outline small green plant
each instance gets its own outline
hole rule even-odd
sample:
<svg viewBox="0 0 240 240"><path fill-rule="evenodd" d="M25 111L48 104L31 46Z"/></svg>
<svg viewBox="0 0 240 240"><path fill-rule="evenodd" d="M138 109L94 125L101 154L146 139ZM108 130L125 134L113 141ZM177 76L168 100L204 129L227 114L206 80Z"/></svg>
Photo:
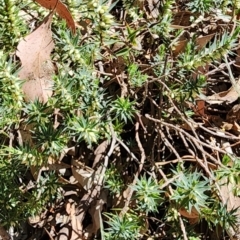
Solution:
<svg viewBox="0 0 240 240"><path fill-rule="evenodd" d="M240 168L240 159L232 156L232 157L225 155L222 161L225 166L226 167L222 167L215 171L218 181L222 182L222 184L226 184L224 183L231 184L232 186L232 191L235 196L239 196L240 194L239 183L240 185L240 178L239 174Z"/></svg>
<svg viewBox="0 0 240 240"><path fill-rule="evenodd" d="M27 116L26 123L29 124L33 123L41 125L43 124L44 125L50 122L51 119L49 117L51 116L52 110L53 109L50 109L46 103L42 103L37 100L34 101L30 103L25 105L24 112L26 115Z"/></svg>
<svg viewBox="0 0 240 240"><path fill-rule="evenodd" d="M159 188L159 184L151 177L147 178L145 174L144 176L137 180L136 185L132 186L132 188L135 192L135 197L137 202L138 210L147 214L151 212L155 213L158 211L158 207L162 204L164 199L161 197L161 193L163 193Z"/></svg>
<svg viewBox="0 0 240 240"><path fill-rule="evenodd" d="M215 37L213 43L210 44L209 47L204 48L198 52L196 50L196 45L197 44L192 41L191 41L187 44L186 49L183 53L179 55L178 66L180 70L181 68L180 74L185 70L193 70L200 66L202 66L204 62L205 64L209 63L213 61L213 59L218 59L225 55L229 53L232 48L236 46L236 36L238 36L240 29L240 27L237 27L234 31L232 35L229 35L226 31L221 37L217 36Z"/></svg>
<svg viewBox="0 0 240 240"><path fill-rule="evenodd" d="M44 154L49 155L55 157L59 157L67 143L67 138L65 134L63 133L63 129L60 127L56 129L54 127L50 122L49 124L36 126L36 128L33 132L33 140L34 138L36 144L36 148L37 148L43 152Z"/></svg>
<svg viewBox="0 0 240 240"><path fill-rule="evenodd" d="M0 215L1 225L8 227L12 226L16 226L29 217L34 216L41 213L45 209L47 208L50 203L54 203L59 197L57 194L58 189L60 185L57 181L56 175L52 173L41 178L31 193L26 190L27 186L23 182L20 188L19 186L18 179L22 179L26 172L26 166L22 164L19 160L17 156L7 160L6 156L2 155L0 159L0 179L1 183L0 190Z"/></svg>
<svg viewBox="0 0 240 240"><path fill-rule="evenodd" d="M215 200L211 203L210 203L208 208L203 208L201 213L201 217L205 219L207 222L211 230L214 227L219 227L219 226L225 230L227 230L231 227L234 228L237 226L238 218L238 207L234 208L233 208L230 210L227 209L227 205L225 205Z"/></svg>
<svg viewBox="0 0 240 240"><path fill-rule="evenodd" d="M189 2L187 5L190 11L195 12L202 13L200 14L209 13L211 11L215 4L214 4L215 2L211 0L196 0Z"/></svg>
<svg viewBox="0 0 240 240"><path fill-rule="evenodd" d="M0 49L5 51L6 52L10 52L14 46L16 46L17 41L27 32L27 28L23 20L20 16L20 7L22 3L21 2L23 1L4 0L0 0L0 10L1 14L0 19L0 27L1 31L0 36Z"/></svg>
<svg viewBox="0 0 240 240"><path fill-rule="evenodd" d="M105 213L105 215L108 219L107 224L109 226L105 231L105 236L106 240L127 240L138 239L140 235L139 235L141 227L141 220L139 216L133 213L127 213L122 216L120 216L117 214L109 213Z"/></svg>
<svg viewBox="0 0 240 240"><path fill-rule="evenodd" d="M115 116L115 118L117 118L120 120L125 122L125 124L128 120L132 121L134 114L135 112L136 114L135 103L134 101L131 102L128 98L124 98L120 97L113 101L111 110L110 110Z"/></svg>
<svg viewBox="0 0 240 240"><path fill-rule="evenodd" d="M17 76L16 71L16 67L13 62L12 58L9 59L7 54L4 51L0 50L0 100L1 104L0 109L1 114L0 117L0 127L5 129L14 125L15 124L19 124L20 122L21 110L23 106L23 96L22 87L22 82Z"/></svg>
<svg viewBox="0 0 240 240"><path fill-rule="evenodd" d="M142 87L144 83L145 83L147 79L147 75L143 75L139 70L137 65L136 64L132 64L128 67L128 71L130 84L132 87Z"/></svg>
<svg viewBox="0 0 240 240"><path fill-rule="evenodd" d="M208 0L192 0L194 1L189 1L189 3L187 5L188 9L192 12L195 13L199 13L203 15L206 14L208 14L215 11L217 7L219 11L223 11L223 13L226 9L226 7L232 3L232 1L218 0L214 1Z"/></svg>
<svg viewBox="0 0 240 240"><path fill-rule="evenodd" d="M111 165L106 171L104 181L104 187L108 189L109 189L110 193L113 194L119 194L122 190L124 186L123 179L122 181L121 175L118 170L114 165Z"/></svg>
<svg viewBox="0 0 240 240"><path fill-rule="evenodd" d="M83 140L86 141L87 144L91 146L94 143L96 143L100 136L99 134L100 132L100 124L98 120L94 119L87 119L81 116L82 117L76 117L76 116L73 118L69 118L69 120L67 130L69 130L69 134L74 137L76 137L76 141L79 142Z"/></svg>
<svg viewBox="0 0 240 240"><path fill-rule="evenodd" d="M48 155L45 155L42 153L37 149L32 146L31 145L31 144L26 141L23 145L15 148L9 147L5 147L1 149L1 155L4 156L9 156L28 168L28 167L32 166L36 166L39 167L44 164L46 164L48 157Z"/></svg>
<svg viewBox="0 0 240 240"><path fill-rule="evenodd" d="M187 79L181 79L182 81L181 83L171 84L171 94L174 99L180 102L189 101L193 102L195 98L199 95L202 89L206 84L206 79L204 76L200 75L199 76L198 75L194 81L189 75L189 80Z"/></svg>
<svg viewBox="0 0 240 240"><path fill-rule="evenodd" d="M209 185L210 184L209 180L200 173L200 172L195 171L193 172L186 172L182 173L180 177L173 183L176 187L170 200L174 200L179 207L184 207L190 213L193 207L200 213L201 212L201 208L203 208L207 206L207 201L209 197L206 193L211 189ZM177 174L176 171L175 174Z"/></svg>

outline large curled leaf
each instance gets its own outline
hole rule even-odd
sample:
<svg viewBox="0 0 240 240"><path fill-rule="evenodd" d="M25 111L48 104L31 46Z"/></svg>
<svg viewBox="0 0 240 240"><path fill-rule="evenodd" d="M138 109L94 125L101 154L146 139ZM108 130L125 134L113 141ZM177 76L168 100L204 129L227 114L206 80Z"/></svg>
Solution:
<svg viewBox="0 0 240 240"><path fill-rule="evenodd" d="M53 65L51 61L50 54L53 49L54 45L52 38L51 25L53 13L50 13L44 20L42 24L30 34L20 41L18 45L16 54L20 59L22 64L21 69L19 73L19 77L26 82L23 85L23 90L25 94L25 101L33 101L38 98L42 102L47 102L48 98L52 95L52 82L51 78L54 71Z"/></svg>

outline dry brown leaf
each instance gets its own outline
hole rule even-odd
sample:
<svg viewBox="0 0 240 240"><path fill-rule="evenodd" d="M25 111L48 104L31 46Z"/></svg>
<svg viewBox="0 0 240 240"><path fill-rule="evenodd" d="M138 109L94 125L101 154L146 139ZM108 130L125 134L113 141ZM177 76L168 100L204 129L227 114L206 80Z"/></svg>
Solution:
<svg viewBox="0 0 240 240"><path fill-rule="evenodd" d="M82 234L82 224L78 221L78 217L77 219L76 216L75 204L73 204L75 203L71 204L70 215L72 230L72 232L70 240L78 240L83 238L81 238Z"/></svg>
<svg viewBox="0 0 240 240"><path fill-rule="evenodd" d="M71 236L70 228L67 226L66 227L62 227L58 233L56 238L54 239L56 240L60 240L58 239L65 240L69 240L69 236ZM79 239L81 239L80 237Z"/></svg>
<svg viewBox="0 0 240 240"><path fill-rule="evenodd" d="M76 30L75 25L75 23L71 14L66 6L59 0L34 0L37 2L42 6L50 10L55 10L61 18L65 19L69 28L71 29L74 34Z"/></svg>
<svg viewBox="0 0 240 240"><path fill-rule="evenodd" d="M212 95L207 97L206 101L210 104L220 104L224 102L228 103L232 103L236 101L239 97L238 89L240 88L240 80L236 81L236 86L232 86L229 90L225 91L215 94Z"/></svg>
<svg viewBox="0 0 240 240"><path fill-rule="evenodd" d="M220 189L220 193L223 204L227 206L227 210L230 211L234 208L238 208L237 211L238 218L240 218L240 197L238 196L234 196L233 189L235 187L230 181L229 183L227 177L225 177L218 181L218 182ZM229 236L231 240L240 240L240 225L239 220L236 226L236 227L229 226L229 227L227 230L228 236ZM229 143L226 141L224 141L221 146L225 149L227 153L232 154L232 149L230 143ZM232 161L228 164L232 165L233 163L233 161ZM226 149L226 143L228 143L228 147Z"/></svg>
<svg viewBox="0 0 240 240"><path fill-rule="evenodd" d="M173 25L184 26L190 26L191 24L191 17L196 16L196 14L191 13L193 12L187 11L180 11L176 13L173 17L173 23L172 23Z"/></svg>
<svg viewBox="0 0 240 240"><path fill-rule="evenodd" d="M99 199L94 202L93 203L90 208L89 211L90 214L92 218L92 223L85 229L85 233L84 235L86 239L90 239L92 236L92 235L96 235L100 227L102 219L101 220L101 215L103 208L104 204L108 203L107 202L107 191L102 191L99 197Z"/></svg>
<svg viewBox="0 0 240 240"><path fill-rule="evenodd" d="M110 143L106 140L107 141L104 141L98 146L94 152L95 156L94 161L92 166L93 170L95 167L99 162L105 155L104 155L106 151L109 144Z"/></svg>
<svg viewBox="0 0 240 240"><path fill-rule="evenodd" d="M240 104L235 104L237 105L234 105L232 109L227 113L226 120L231 123L235 122L233 121L238 121L240 118Z"/></svg>
<svg viewBox="0 0 240 240"><path fill-rule="evenodd" d="M191 212L189 212L184 208L179 209L179 212L183 217L188 218L190 224L192 225L196 224L199 220L199 214L194 207L193 207Z"/></svg>
<svg viewBox="0 0 240 240"><path fill-rule="evenodd" d="M204 48L202 47L205 47L208 42L215 36L215 33L211 34L201 37L198 37L196 40L197 45L197 49L200 50Z"/></svg>
<svg viewBox="0 0 240 240"><path fill-rule="evenodd" d="M45 211L41 213L34 216L29 217L28 219L28 223L32 226L42 228L44 225L45 227L45 225L47 221L47 216L46 218L47 211Z"/></svg>
<svg viewBox="0 0 240 240"><path fill-rule="evenodd" d="M189 41L189 40L186 35L183 35L174 45L173 43L172 49L174 56L175 57L179 55L179 54L183 52L186 46ZM202 37L198 37L196 40L197 50L201 50L213 37L216 34L210 34ZM174 27L175 28L176 28L175 24ZM181 27L180 25L179 28Z"/></svg>
<svg viewBox="0 0 240 240"><path fill-rule="evenodd" d="M181 208L179 209L179 213L183 216L189 219L194 219L199 218L199 214L195 208L194 206L191 211L192 212L188 212L185 208Z"/></svg>
<svg viewBox="0 0 240 240"><path fill-rule="evenodd" d="M147 0L145 6L143 7L146 7L145 11L147 15L148 18L150 19L154 18L158 18L159 14L159 10L160 4L158 0ZM144 1L137 1L141 3L142 2Z"/></svg>
<svg viewBox="0 0 240 240"><path fill-rule="evenodd" d="M184 40L177 41L176 44L175 43L172 47L173 54L175 58L177 56L184 51L185 47L186 47L189 40L188 39L184 39Z"/></svg>
<svg viewBox="0 0 240 240"><path fill-rule="evenodd" d="M238 208L237 213L239 218L240 214L240 208L239 210L240 204L240 197L237 197L233 195L232 188L234 187L232 183L227 184L227 180L225 179L223 179L220 184L221 185L220 189L221 193L221 197L223 198L223 204L226 204L227 206L227 210L229 211L233 209L234 208ZM239 240L240 240L240 225L238 224L236 228L237 229L234 229L231 227L228 228L227 232L230 238L230 239Z"/></svg>
<svg viewBox="0 0 240 240"><path fill-rule="evenodd" d="M5 240L9 240L12 238L10 236L4 228L0 225L0 239Z"/></svg>
<svg viewBox="0 0 240 240"><path fill-rule="evenodd" d="M215 33L211 34L201 37L198 37L196 40L197 50L199 51L203 49L210 40L214 37ZM207 76L205 75L208 73L209 69L209 64L207 64L202 66L201 66L197 68L195 72L193 74L193 80L196 80L199 75L199 74Z"/></svg>
<svg viewBox="0 0 240 240"><path fill-rule="evenodd" d="M40 101L45 103L52 94L52 76L54 72L53 65L51 61L50 54L53 49L54 45L52 38L51 25L53 13L50 13L44 20L42 24L35 30L19 42L16 54L20 59L22 64L21 69L19 73L19 77L26 82L23 85L23 89L25 96L25 101L33 101L37 99Z"/></svg>
<svg viewBox="0 0 240 240"><path fill-rule="evenodd" d="M73 176L83 188L87 191L93 186L95 178L95 171L91 168L87 166L86 166L80 161L76 159L72 159L71 163L72 165L72 172Z"/></svg>

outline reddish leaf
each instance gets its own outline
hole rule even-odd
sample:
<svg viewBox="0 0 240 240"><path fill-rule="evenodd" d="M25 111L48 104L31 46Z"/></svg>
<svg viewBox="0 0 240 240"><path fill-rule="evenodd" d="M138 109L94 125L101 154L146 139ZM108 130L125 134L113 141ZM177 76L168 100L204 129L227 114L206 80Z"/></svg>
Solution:
<svg viewBox="0 0 240 240"><path fill-rule="evenodd" d="M75 25L75 23L71 14L66 6L59 0L34 0L37 2L42 6L50 10L56 9L55 10L61 18L65 19L69 28L71 29L74 34L76 30Z"/></svg>

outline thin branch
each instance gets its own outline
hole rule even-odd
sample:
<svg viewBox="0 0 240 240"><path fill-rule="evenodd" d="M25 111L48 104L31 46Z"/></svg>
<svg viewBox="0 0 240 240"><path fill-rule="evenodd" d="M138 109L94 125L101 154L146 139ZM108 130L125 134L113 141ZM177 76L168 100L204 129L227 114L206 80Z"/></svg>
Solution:
<svg viewBox="0 0 240 240"><path fill-rule="evenodd" d="M132 186L136 185L136 183L143 168L144 163L146 159L145 151L144 150L140 141L138 130L139 130L139 122L136 122L135 126L135 130L136 132L135 136L139 149L141 153L141 160L138 169L137 173L135 175L134 179L132 183L128 188L126 191L128 192L128 196L125 202L123 209L121 211L120 216L124 215L127 211L133 194L133 190Z"/></svg>
<svg viewBox="0 0 240 240"><path fill-rule="evenodd" d="M172 124L168 123L165 122L151 117L147 114L144 116L150 120L158 122L160 122L165 126L167 126L176 130L183 133L185 135L190 139L191 139L201 144L206 147L220 152L225 154L227 152L225 151L224 151L220 148L215 147L203 142L198 139L197 139L188 133L186 132L182 129Z"/></svg>

